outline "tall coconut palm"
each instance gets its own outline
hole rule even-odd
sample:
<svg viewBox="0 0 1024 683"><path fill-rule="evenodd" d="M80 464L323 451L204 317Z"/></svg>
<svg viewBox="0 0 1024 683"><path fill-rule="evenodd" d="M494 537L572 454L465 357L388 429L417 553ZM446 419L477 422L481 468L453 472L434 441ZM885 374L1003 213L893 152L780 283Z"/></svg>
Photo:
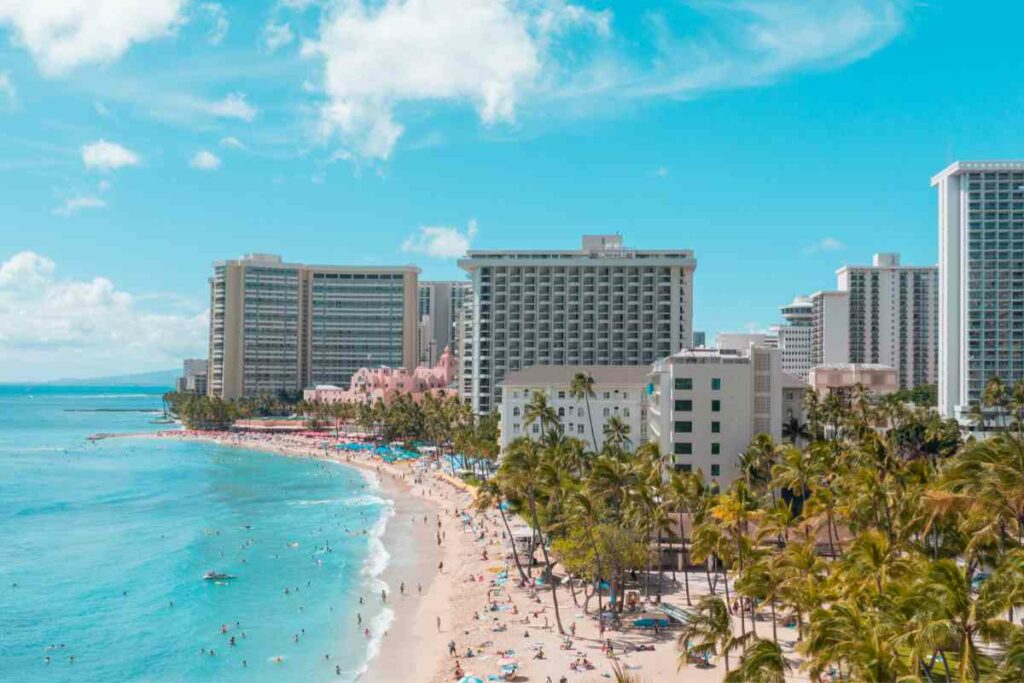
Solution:
<svg viewBox="0 0 1024 683"><path fill-rule="evenodd" d="M569 394L574 398L578 400L582 399L585 401L587 416L590 428L594 452L598 452L598 446L596 438L596 433L594 429L590 402L590 398L595 396L595 380L591 374L584 372L578 372L574 376L569 386Z"/></svg>
<svg viewBox="0 0 1024 683"><path fill-rule="evenodd" d="M564 635L565 632L561 621L557 595L557 583L554 579L553 568L546 546L544 530L540 522L537 511L539 496L543 494L540 486L543 475L544 455L538 443L521 437L512 442L507 449L498 473L499 483L504 490L524 499L527 503L534 529L540 534L540 545L545 564L547 577L551 585L554 610L559 633Z"/></svg>
<svg viewBox="0 0 1024 683"><path fill-rule="evenodd" d="M630 428L629 424L616 415L609 418L603 427L604 442L606 446L610 446L617 450L627 450L631 443L631 439L629 438Z"/></svg>
<svg viewBox="0 0 1024 683"><path fill-rule="evenodd" d="M692 523L693 512L701 499L702 485L700 477L695 473L674 472L671 477L668 489L668 500L677 512L678 518L678 534L682 558L685 593L687 605L692 605L688 578L690 561L689 556L689 547L691 540L686 531L686 520Z"/></svg>
<svg viewBox="0 0 1024 683"><path fill-rule="evenodd" d="M958 663L958 679L962 682L979 680L982 669L991 666L990 658L978 649L979 642L995 645L1007 643L1014 632L1013 624L1001 617L1007 605L1007 595L1003 586L996 582L983 582L977 592L972 589L970 567L961 567L952 558L928 561L927 568L914 584L906 601L907 609L913 616L910 627L922 631L923 640L932 640L937 649L948 644L956 648Z"/></svg>
<svg viewBox="0 0 1024 683"><path fill-rule="evenodd" d="M741 656L737 668L724 677L724 683L785 683L787 674L792 668L783 653L781 648L776 642L760 639L754 639L752 643L748 644Z"/></svg>
<svg viewBox="0 0 1024 683"><path fill-rule="evenodd" d="M729 656L731 651L737 647L739 641L733 636L731 616L725 602L719 597L706 597L698 605L695 612L689 615L683 625L677 641L680 651L679 664L680 668L688 664L691 658L700 657L721 656L727 673L729 672Z"/></svg>
<svg viewBox="0 0 1024 683"><path fill-rule="evenodd" d="M535 423L539 424L540 432L545 435L552 429L559 425L559 421L557 413L554 408L549 405L545 394L539 390L532 393L530 402L526 407L524 413L524 425L529 426Z"/></svg>
<svg viewBox="0 0 1024 683"><path fill-rule="evenodd" d="M495 480L491 479L480 486L477 490L474 506L477 510L482 511L497 508L511 543L514 561L521 579L524 583L528 582L529 578L521 563L514 537L505 512L505 504L500 486Z"/></svg>

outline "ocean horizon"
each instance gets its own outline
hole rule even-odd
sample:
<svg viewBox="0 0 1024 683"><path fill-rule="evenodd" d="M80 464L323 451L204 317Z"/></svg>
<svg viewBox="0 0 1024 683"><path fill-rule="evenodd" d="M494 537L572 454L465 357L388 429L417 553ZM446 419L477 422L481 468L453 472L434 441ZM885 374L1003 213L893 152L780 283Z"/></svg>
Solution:
<svg viewBox="0 0 1024 683"><path fill-rule="evenodd" d="M383 498L371 475L337 464L236 449L203 442L131 438L87 440L94 433L141 433L168 427L154 422L162 416L161 389L151 387L110 386L0 385L0 519L6 534L0 552L0 658L4 663L4 679L21 681L98 680L190 681L357 680L393 616L390 609L380 606L381 574L389 562L381 537L394 506ZM217 581L202 579L208 570L236 577ZM357 612L371 632L368 639L355 626Z"/></svg>

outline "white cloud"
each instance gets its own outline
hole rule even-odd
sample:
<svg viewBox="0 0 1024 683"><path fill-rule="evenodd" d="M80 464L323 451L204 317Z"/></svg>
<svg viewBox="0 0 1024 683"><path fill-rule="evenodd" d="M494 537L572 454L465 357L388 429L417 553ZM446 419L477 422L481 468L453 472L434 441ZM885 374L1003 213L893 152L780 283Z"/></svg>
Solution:
<svg viewBox="0 0 1024 683"><path fill-rule="evenodd" d="M139 165L141 159L136 153L118 144L102 140L81 147L81 154L83 162L87 169L97 169L103 171L115 170L122 167Z"/></svg>
<svg viewBox="0 0 1024 683"><path fill-rule="evenodd" d="M186 0L1 0L0 5L0 26L7 25L13 29L17 44L26 48L42 71L48 75L62 75L82 65L115 61L123 55L132 45L172 35L183 20L182 10Z"/></svg>
<svg viewBox="0 0 1024 683"><path fill-rule="evenodd" d="M654 175L659 178L664 178L668 176L670 172L667 166L660 166L654 171Z"/></svg>
<svg viewBox="0 0 1024 683"><path fill-rule="evenodd" d="M359 0L342 5L325 17L318 41L305 43L303 53L307 56L320 56L324 61L324 88L327 98L320 111L321 134L326 138L336 135L360 157L387 159L404 129L394 118L394 109L401 101L432 101L469 102L475 107L481 120L488 124L513 119L517 101L540 72L540 58L529 32L527 16L516 12L507 0L393 0L382 5Z"/></svg>
<svg viewBox="0 0 1024 683"><path fill-rule="evenodd" d="M10 77L9 72L5 71L0 71L0 96L7 100L7 103L13 105L17 99L15 87Z"/></svg>
<svg viewBox="0 0 1024 683"><path fill-rule="evenodd" d="M105 200L94 196L75 196L69 198L61 205L53 209L53 213L59 216L68 217L81 210L86 209L97 209L104 208L108 205Z"/></svg>
<svg viewBox="0 0 1024 683"><path fill-rule="evenodd" d="M282 24L269 23L264 27L263 34L264 44L267 49L272 52L282 47L291 43L294 39L294 35L291 29L290 24L286 22Z"/></svg>
<svg viewBox="0 0 1024 683"><path fill-rule="evenodd" d="M43 379L67 374L84 375L172 367L183 357L204 354L208 327L206 312L182 311L182 306L176 303L171 310L151 310L151 299L135 296L120 290L107 278L95 277L90 280L64 280L56 277L56 266L52 260L30 251L23 251L0 263L0 354L5 361L0 371L7 374L0 379Z"/></svg>
<svg viewBox="0 0 1024 683"><path fill-rule="evenodd" d="M470 247L471 243L478 231L477 220L471 219L465 232L460 232L458 228L452 227L421 226L416 234L403 241L402 252L419 253L438 258L457 258L463 256Z"/></svg>
<svg viewBox="0 0 1024 683"><path fill-rule="evenodd" d="M323 78L314 90L325 97L319 106L319 132L326 141L338 140L360 158L388 159L405 130L398 114L410 103L472 104L484 125L510 120L523 108L576 115L607 106L612 99L696 97L711 91L764 86L798 72L836 68L872 55L902 33L911 4L906 0L832 0L828 2L799 2L795 0L686 0L649 9L644 2L599 11L569 0L345 0L324 10L317 40L304 42L302 54L324 60ZM613 21L632 27L628 33L614 30Z"/></svg>
<svg viewBox="0 0 1024 683"><path fill-rule="evenodd" d="M210 30L207 35L207 41L212 45L219 45L227 35L230 25L227 15L226 9L219 3L204 3L199 6L199 10L206 15L211 24Z"/></svg>
<svg viewBox="0 0 1024 683"><path fill-rule="evenodd" d="M110 115L109 109L101 102L97 100L93 104L95 112L99 115L105 117Z"/></svg>
<svg viewBox="0 0 1024 683"><path fill-rule="evenodd" d="M207 150L201 150L192 157L189 163L190 167L200 170L209 171L219 169L222 163L219 157Z"/></svg>
<svg viewBox="0 0 1024 683"><path fill-rule="evenodd" d="M231 93L219 101L213 102L208 102L203 105L208 114L221 118L228 118L239 119L250 123L255 117L257 112L256 108L249 104L244 93Z"/></svg>
<svg viewBox="0 0 1024 683"><path fill-rule="evenodd" d="M846 245L842 242L832 237L825 237L815 244L807 246L802 250L806 254L812 254L824 252L832 252L845 249Z"/></svg>
<svg viewBox="0 0 1024 683"><path fill-rule="evenodd" d="M238 138L231 136L222 138L219 142L219 145L222 147L234 149L245 149L243 144Z"/></svg>

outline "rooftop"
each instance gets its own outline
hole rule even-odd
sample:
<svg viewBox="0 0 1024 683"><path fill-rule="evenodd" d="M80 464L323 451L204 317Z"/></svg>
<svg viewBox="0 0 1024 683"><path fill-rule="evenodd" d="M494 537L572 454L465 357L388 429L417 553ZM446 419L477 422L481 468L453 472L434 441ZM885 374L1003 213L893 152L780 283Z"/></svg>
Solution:
<svg viewBox="0 0 1024 683"><path fill-rule="evenodd" d="M578 373L589 374L594 380L595 387L610 386L642 386L647 384L647 378L650 371L650 365L610 365L606 366L588 365L534 365L508 374L498 386L568 386Z"/></svg>
<svg viewBox="0 0 1024 683"><path fill-rule="evenodd" d="M1024 171L1024 161L1020 160L1005 160L1001 161L956 161L951 164L931 178L931 185L936 185L948 177L968 172L985 171Z"/></svg>

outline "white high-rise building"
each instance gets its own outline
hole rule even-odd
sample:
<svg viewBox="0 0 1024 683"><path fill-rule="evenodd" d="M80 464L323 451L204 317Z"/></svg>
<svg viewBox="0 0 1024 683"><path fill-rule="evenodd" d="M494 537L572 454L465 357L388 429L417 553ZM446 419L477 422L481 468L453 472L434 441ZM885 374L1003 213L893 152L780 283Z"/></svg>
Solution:
<svg viewBox="0 0 1024 683"><path fill-rule="evenodd" d="M849 293L849 362L887 365L896 369L898 384L902 389L935 383L937 378L937 344L938 340L937 301L938 270L936 266L903 266L897 253L879 253L874 255L871 266L844 266L837 271L838 290Z"/></svg>
<svg viewBox="0 0 1024 683"><path fill-rule="evenodd" d="M652 392L647 405L649 438L658 444L660 451L669 456L677 469L684 471L701 471L705 477L716 480L724 487L740 475L738 458L758 433L766 433L780 441L786 400L784 389L789 390L789 413L797 415L804 385L781 373L780 350L751 344L745 352L721 349L686 349L654 363L651 375Z"/></svg>
<svg viewBox="0 0 1024 683"><path fill-rule="evenodd" d="M810 296L812 307L812 321L810 354L811 366L835 363L849 363L849 293L844 291L819 291Z"/></svg>
<svg viewBox="0 0 1024 683"><path fill-rule="evenodd" d="M811 365L857 363L880 364L896 369L899 387L908 388L935 383L938 339L937 312L937 268L933 266L902 266L896 253L876 253L870 266L843 266L836 271L838 291L817 292L811 296L811 336L810 357Z"/></svg>
<svg viewBox="0 0 1024 683"><path fill-rule="evenodd" d="M938 382L939 411L946 417L959 417L978 402L987 381L996 375L1007 384L1024 379L1024 161L955 162L932 178L931 183L938 188L939 285L938 306L939 343Z"/></svg>
<svg viewBox="0 0 1024 683"><path fill-rule="evenodd" d="M473 292L471 380L467 396L475 413L489 413L500 400L499 383L511 372L534 365L646 365L692 344L692 276L697 263L691 250L641 250L625 248L619 235L583 236L581 249L568 251L470 251L458 264L472 276Z"/></svg>
<svg viewBox="0 0 1024 683"><path fill-rule="evenodd" d="M814 315L812 302L809 297L797 296L789 304L779 307L785 324L774 326L770 330L777 336L783 371L806 382L812 363L811 345Z"/></svg>

